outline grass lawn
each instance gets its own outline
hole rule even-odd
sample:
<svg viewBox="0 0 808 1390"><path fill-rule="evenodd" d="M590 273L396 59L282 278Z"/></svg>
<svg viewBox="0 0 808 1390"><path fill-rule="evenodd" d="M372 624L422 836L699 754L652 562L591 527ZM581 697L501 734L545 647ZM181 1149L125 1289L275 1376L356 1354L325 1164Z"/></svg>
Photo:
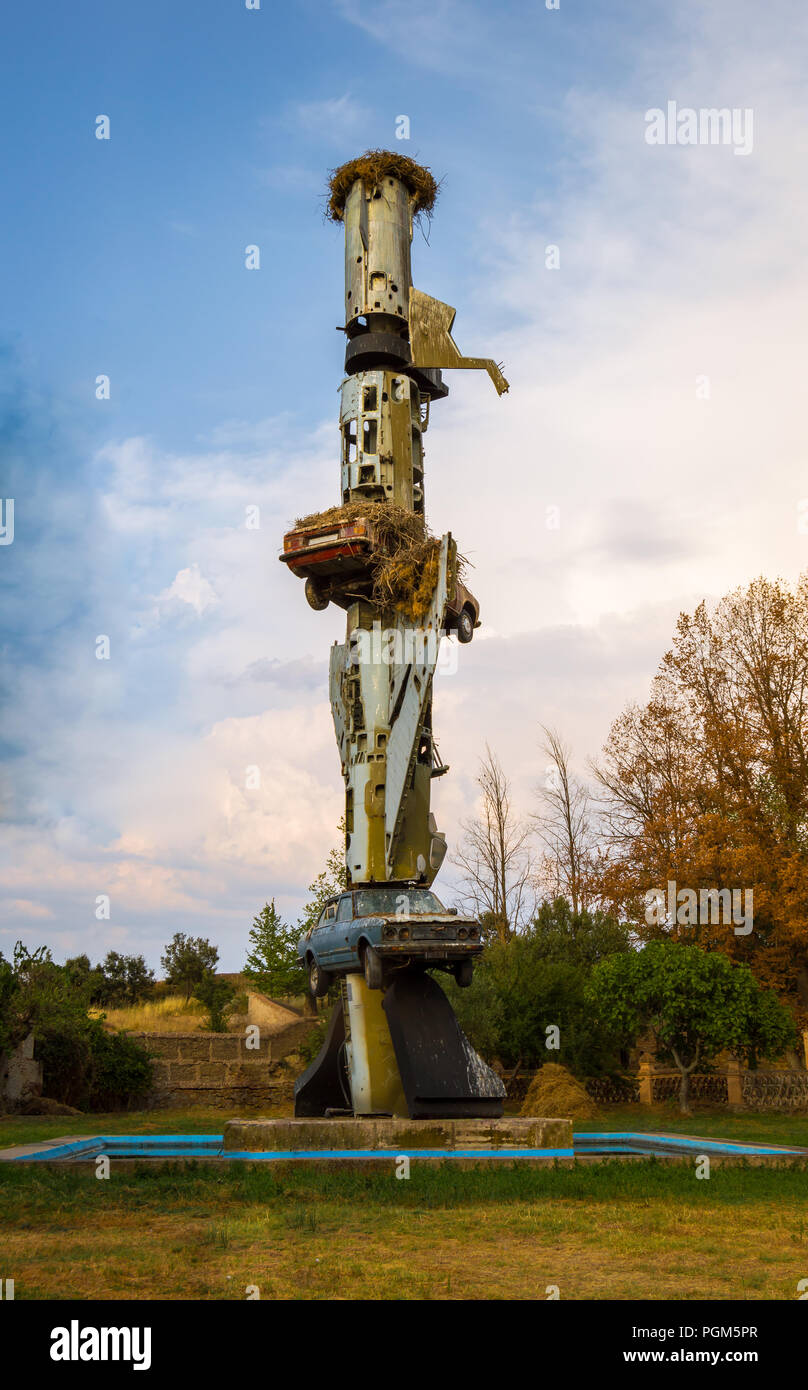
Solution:
<svg viewBox="0 0 808 1390"><path fill-rule="evenodd" d="M547 1285L557 1285L564 1299L796 1299L798 1280L808 1278L808 1169L714 1168L710 1180L697 1180L694 1169L651 1162L584 1164L575 1169L426 1170L413 1163L409 1181L389 1175L216 1167L147 1167L99 1180L90 1172L0 1165L0 1227L3 1231L4 1276L15 1278L17 1299L147 1298L244 1299L248 1285L257 1285L264 1299L545 1299ZM808 1117L701 1112L685 1124L668 1107L611 1109L585 1128L665 1130L808 1145ZM0 1142L7 1144L64 1133L220 1132L226 1114L196 1109L68 1119L2 1120Z"/></svg>
<svg viewBox="0 0 808 1390"><path fill-rule="evenodd" d="M65 1135L84 1136L107 1134L200 1134L221 1133L228 1118L283 1117L292 1115L292 1101L250 1109L242 1108L232 1113L214 1108L165 1109L85 1115L74 1117L34 1117L0 1116L0 1148L37 1142ZM691 1134L698 1137L756 1141L776 1145L808 1147L808 1116L755 1112L732 1115L724 1109L697 1110L688 1120L680 1116L675 1105L603 1107L596 1119L574 1121L575 1131L635 1131Z"/></svg>
<svg viewBox="0 0 808 1390"><path fill-rule="evenodd" d="M231 1117L278 1117L292 1115L291 1101L275 1106L265 1104L258 1109L241 1108L232 1115L221 1109L195 1106L187 1109L159 1109L143 1111L86 1114L79 1116L28 1117L22 1116L0 1116L0 1148L39 1142L65 1135L82 1136L125 1134L221 1134L225 1123Z"/></svg>
<svg viewBox="0 0 808 1390"><path fill-rule="evenodd" d="M696 1110L690 1118L681 1117L676 1106L670 1104L647 1107L637 1105L604 1107L597 1118L590 1120L575 1120L575 1131L617 1131L662 1132L692 1135L707 1138L722 1138L737 1142L747 1141L808 1148L808 1114L790 1115L785 1113L757 1112L728 1113L725 1109Z"/></svg>
<svg viewBox="0 0 808 1390"><path fill-rule="evenodd" d="M143 1169L98 1181L92 1174L6 1166L0 1172L0 1202L5 1274L15 1278L17 1299L140 1298L244 1299L248 1285L258 1285L262 1299L537 1299L555 1284L564 1299L796 1299L798 1280L808 1277L808 1169L717 1168L709 1181L698 1181L690 1168L608 1162L576 1169L472 1171L413 1169L408 1181L389 1176L244 1168Z"/></svg>

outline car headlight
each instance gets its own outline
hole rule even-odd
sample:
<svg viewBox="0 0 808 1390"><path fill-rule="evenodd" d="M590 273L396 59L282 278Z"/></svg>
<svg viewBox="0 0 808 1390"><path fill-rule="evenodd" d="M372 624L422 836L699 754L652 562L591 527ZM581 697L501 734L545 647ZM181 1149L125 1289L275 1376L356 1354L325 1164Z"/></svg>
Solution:
<svg viewBox="0 0 808 1390"><path fill-rule="evenodd" d="M410 935L410 931L408 927L401 927L398 932L399 938L402 939L408 939Z"/></svg>
<svg viewBox="0 0 808 1390"><path fill-rule="evenodd" d="M391 926L385 926L383 933L384 938L388 939L396 937L396 929Z"/></svg>
<svg viewBox="0 0 808 1390"><path fill-rule="evenodd" d="M468 929L464 927L459 927L457 934L459 939L465 940L469 934Z"/></svg>

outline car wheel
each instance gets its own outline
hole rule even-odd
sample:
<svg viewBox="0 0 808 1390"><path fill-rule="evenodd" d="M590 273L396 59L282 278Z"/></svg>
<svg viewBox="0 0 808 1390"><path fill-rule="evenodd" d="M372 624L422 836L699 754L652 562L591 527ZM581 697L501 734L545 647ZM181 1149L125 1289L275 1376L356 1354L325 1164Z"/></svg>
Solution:
<svg viewBox="0 0 808 1390"><path fill-rule="evenodd" d="M473 959L469 958L461 961L456 968L455 976L458 986L462 988L467 988L472 984L473 978L473 968L474 964Z"/></svg>
<svg viewBox="0 0 808 1390"><path fill-rule="evenodd" d="M316 999L325 996L329 987L329 979L327 973L322 969L314 958L312 958L309 965L309 984L311 993Z"/></svg>
<svg viewBox="0 0 808 1390"><path fill-rule="evenodd" d="M467 608L463 608L458 615L456 629L459 642L464 643L471 642L474 632L474 622L472 614Z"/></svg>
<svg viewBox="0 0 808 1390"><path fill-rule="evenodd" d="M382 961L375 949L371 946L367 946L364 951L363 964L365 981L369 989L381 989L383 982L383 972Z"/></svg>
<svg viewBox="0 0 808 1390"><path fill-rule="evenodd" d="M316 611L322 611L329 606L330 599L327 591L322 588L312 577L306 579L304 590L307 601L312 608Z"/></svg>

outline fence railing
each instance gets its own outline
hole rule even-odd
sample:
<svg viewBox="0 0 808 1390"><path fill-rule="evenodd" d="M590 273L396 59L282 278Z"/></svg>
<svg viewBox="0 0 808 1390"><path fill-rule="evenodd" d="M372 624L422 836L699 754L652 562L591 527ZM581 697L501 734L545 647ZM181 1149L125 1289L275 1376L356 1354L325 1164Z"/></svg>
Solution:
<svg viewBox="0 0 808 1390"><path fill-rule="evenodd" d="M745 1071L731 1069L705 1073L695 1073L690 1075L690 1099L703 1104L743 1106L752 1110L808 1111L808 1071L793 1069ZM582 1083L596 1104L656 1104L677 1100L680 1088L680 1074L673 1070L651 1070L644 1067L639 1075L586 1078ZM531 1082L537 1073L533 1070L519 1072L515 1078L504 1076L508 1097L511 1101L523 1101Z"/></svg>

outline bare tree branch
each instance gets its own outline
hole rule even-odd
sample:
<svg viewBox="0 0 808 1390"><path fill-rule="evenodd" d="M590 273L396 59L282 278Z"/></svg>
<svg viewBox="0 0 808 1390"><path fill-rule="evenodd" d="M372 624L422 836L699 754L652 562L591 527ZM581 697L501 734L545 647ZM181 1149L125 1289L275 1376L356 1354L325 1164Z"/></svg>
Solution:
<svg viewBox="0 0 808 1390"><path fill-rule="evenodd" d="M461 822L464 837L452 860L462 871L462 901L490 926L502 940L506 940L529 920L535 909L534 866L529 847L530 827L519 820L511 805L509 783L495 756L487 745L477 780L482 794L481 815Z"/></svg>
<svg viewBox="0 0 808 1390"><path fill-rule="evenodd" d="M576 779L571 772L571 751L556 730L542 725L544 737L543 750L549 759L548 774L544 784L537 789L542 809L533 815L537 835L544 848L542 869L544 879L554 895L568 897L575 914L587 907L591 899L591 872L594 850L592 800L588 787Z"/></svg>

